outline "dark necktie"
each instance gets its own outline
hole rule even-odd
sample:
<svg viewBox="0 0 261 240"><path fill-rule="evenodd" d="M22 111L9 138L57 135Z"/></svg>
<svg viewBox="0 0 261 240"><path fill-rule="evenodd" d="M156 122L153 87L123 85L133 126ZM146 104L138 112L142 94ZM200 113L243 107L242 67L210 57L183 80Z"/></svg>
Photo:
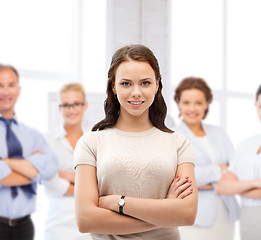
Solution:
<svg viewBox="0 0 261 240"><path fill-rule="evenodd" d="M23 159L23 155L21 143L20 142L12 130L11 127L12 122L16 123L14 119L6 119L2 117L0 117L0 120L4 122L6 127L6 140L8 153L8 157L10 158ZM20 186L24 191L31 194L35 194L35 192L33 184L27 184L29 185ZM17 188L16 186L12 186L11 189L11 191L12 197L16 197L18 193Z"/></svg>

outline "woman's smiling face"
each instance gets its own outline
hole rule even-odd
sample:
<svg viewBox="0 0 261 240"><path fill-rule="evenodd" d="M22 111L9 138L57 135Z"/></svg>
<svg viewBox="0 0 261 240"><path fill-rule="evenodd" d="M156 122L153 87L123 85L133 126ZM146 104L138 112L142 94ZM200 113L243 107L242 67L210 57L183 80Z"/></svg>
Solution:
<svg viewBox="0 0 261 240"><path fill-rule="evenodd" d="M149 108L153 102L158 89L158 84L160 83L156 79L155 74L152 68L149 63L140 61L135 61L131 60L129 61L125 61L119 65L116 71L115 79L115 83L113 86L113 91L117 96L117 98L120 104L120 114L128 115L133 116L149 116Z"/></svg>
<svg viewBox="0 0 261 240"><path fill-rule="evenodd" d="M204 94L201 90L197 89L190 89L182 91L179 103L178 104L180 111L184 121L189 124L198 124L204 118L207 107L208 109L208 104L206 100L206 98Z"/></svg>

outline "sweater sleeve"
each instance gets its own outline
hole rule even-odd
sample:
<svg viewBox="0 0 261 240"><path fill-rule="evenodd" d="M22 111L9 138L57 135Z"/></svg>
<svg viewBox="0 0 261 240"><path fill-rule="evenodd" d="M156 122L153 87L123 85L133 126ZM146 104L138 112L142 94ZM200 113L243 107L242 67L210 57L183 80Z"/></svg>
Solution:
<svg viewBox="0 0 261 240"><path fill-rule="evenodd" d="M96 163L97 143L96 136L98 132L87 132L89 133L85 133L79 140L76 145L74 152L74 168L81 164L85 164L89 165L94 166L96 167Z"/></svg>

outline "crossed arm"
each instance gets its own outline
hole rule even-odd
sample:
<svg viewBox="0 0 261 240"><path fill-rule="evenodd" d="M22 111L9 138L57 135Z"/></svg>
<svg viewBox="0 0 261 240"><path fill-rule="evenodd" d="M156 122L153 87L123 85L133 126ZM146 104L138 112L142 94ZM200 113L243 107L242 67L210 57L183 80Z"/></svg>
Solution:
<svg viewBox="0 0 261 240"><path fill-rule="evenodd" d="M38 177L37 176L39 172L38 171L28 160L24 159L18 159L4 158L3 161L11 168L12 172L6 177L0 181L1 186L19 186L26 185L32 183L31 177L32 178ZM39 150L32 153L34 154L31 155L38 153L42 154L42 151Z"/></svg>
<svg viewBox="0 0 261 240"><path fill-rule="evenodd" d="M233 195L238 194L245 197L254 198L261 198L261 179L251 180L245 180L239 181L235 174L231 171L228 170L224 173L223 173L222 177L217 187L217 193L221 195Z"/></svg>
<svg viewBox="0 0 261 240"><path fill-rule="evenodd" d="M118 214L118 205L119 195L110 195L98 198L98 189L96 173L96 168L88 165L78 165L76 169L75 194L76 218L77 224L80 232L88 232L106 234L112 234L121 235L142 232L163 227L174 227L184 225L192 225L195 221L197 210L197 195L196 182L194 174L194 165L190 163L183 163L178 166L176 175L181 177L175 179L171 185L168 193L166 199L147 199L135 198L126 196L125 200L124 211L125 215ZM189 175L189 179L184 178ZM194 189L193 192L189 190Z"/></svg>
<svg viewBox="0 0 261 240"><path fill-rule="evenodd" d="M59 172L58 174L59 178L61 178L67 180L69 183L69 185L65 194L66 195L74 195L74 190L75 174L72 172Z"/></svg>
<svg viewBox="0 0 261 240"><path fill-rule="evenodd" d="M198 186L199 191L200 190L209 190L214 189L214 187L212 183L212 180L211 182L203 184L204 185ZM217 165L222 173L224 171L229 167L227 166L229 165L225 164L221 163L223 164L217 164ZM205 172L207 172L206 170Z"/></svg>

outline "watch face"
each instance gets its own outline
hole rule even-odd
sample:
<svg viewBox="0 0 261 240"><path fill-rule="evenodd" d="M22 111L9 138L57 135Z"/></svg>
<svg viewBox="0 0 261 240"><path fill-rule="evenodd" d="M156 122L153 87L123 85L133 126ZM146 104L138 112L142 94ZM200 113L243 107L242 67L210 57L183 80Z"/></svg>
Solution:
<svg viewBox="0 0 261 240"><path fill-rule="evenodd" d="M118 203L119 203L120 206L123 206L125 202L124 199L120 199Z"/></svg>

